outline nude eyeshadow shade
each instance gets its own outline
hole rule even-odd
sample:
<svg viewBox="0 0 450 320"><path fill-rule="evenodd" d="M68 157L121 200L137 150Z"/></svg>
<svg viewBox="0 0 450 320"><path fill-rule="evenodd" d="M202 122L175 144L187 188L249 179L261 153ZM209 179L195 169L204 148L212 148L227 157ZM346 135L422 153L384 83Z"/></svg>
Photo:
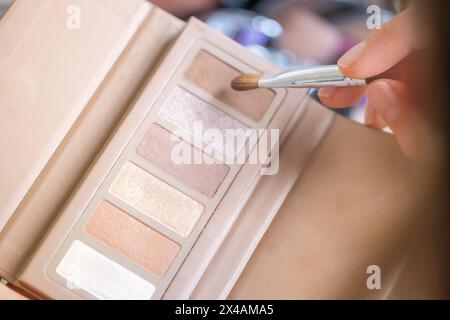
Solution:
<svg viewBox="0 0 450 320"><path fill-rule="evenodd" d="M86 232L107 245L113 249L118 251L158 276L164 276L180 249L179 245L121 210L108 202L103 201L96 210L91 218L85 228Z"/></svg>
<svg viewBox="0 0 450 320"><path fill-rule="evenodd" d="M223 164L216 163L214 159L181 139L175 136L167 130L156 124L152 125L140 143L137 148L137 153L151 163L160 167L171 174L176 177L189 186L199 191L209 197L215 196L214 195L229 171L229 167ZM188 163L175 164L173 152L177 150L177 145L180 151L189 151ZM197 164L194 162L195 158L200 159L204 159Z"/></svg>
<svg viewBox="0 0 450 320"><path fill-rule="evenodd" d="M195 84L221 101L240 112L257 121L261 119L269 107L275 95L273 91L264 89L259 89L242 92L238 94L230 87L231 80L242 73L204 50L201 50L186 72L186 77Z"/></svg>

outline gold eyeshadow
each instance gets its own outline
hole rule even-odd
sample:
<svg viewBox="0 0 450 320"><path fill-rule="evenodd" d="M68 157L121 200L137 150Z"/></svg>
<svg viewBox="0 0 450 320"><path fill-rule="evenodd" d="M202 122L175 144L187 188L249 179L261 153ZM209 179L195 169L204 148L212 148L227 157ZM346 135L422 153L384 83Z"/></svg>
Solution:
<svg viewBox="0 0 450 320"><path fill-rule="evenodd" d="M135 208L154 219L166 227L185 237L189 235L200 217L204 209L203 205L164 182L131 162L127 162L123 167L117 176L110 189L111 193Z"/></svg>

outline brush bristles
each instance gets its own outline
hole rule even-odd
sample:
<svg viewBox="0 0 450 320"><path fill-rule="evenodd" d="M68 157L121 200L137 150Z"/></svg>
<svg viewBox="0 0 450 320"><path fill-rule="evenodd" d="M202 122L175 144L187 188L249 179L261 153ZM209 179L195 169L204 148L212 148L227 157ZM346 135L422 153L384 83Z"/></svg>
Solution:
<svg viewBox="0 0 450 320"><path fill-rule="evenodd" d="M261 76L257 74L243 74L233 79L231 83L231 87L235 90L241 91L250 90L258 88L258 81L260 80Z"/></svg>

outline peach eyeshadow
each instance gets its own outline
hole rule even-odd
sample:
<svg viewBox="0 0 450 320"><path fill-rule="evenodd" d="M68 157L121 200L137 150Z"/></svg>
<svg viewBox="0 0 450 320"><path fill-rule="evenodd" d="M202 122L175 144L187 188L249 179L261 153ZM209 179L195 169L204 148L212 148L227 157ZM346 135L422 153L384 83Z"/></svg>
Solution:
<svg viewBox="0 0 450 320"><path fill-rule="evenodd" d="M147 226L108 202L102 201L93 214L85 227L85 231L92 236L109 247L119 252L150 271L160 277L164 276L180 250L180 245Z"/></svg>

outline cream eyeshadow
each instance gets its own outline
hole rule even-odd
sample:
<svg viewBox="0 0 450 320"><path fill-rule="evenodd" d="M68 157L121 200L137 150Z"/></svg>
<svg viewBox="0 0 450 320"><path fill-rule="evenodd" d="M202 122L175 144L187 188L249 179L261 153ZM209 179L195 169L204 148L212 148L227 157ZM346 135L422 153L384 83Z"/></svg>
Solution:
<svg viewBox="0 0 450 320"><path fill-rule="evenodd" d="M187 237L191 232L204 210L204 206L200 203L151 174L131 162L127 162L120 171L110 188L110 192L128 204L142 212L182 236Z"/></svg>

